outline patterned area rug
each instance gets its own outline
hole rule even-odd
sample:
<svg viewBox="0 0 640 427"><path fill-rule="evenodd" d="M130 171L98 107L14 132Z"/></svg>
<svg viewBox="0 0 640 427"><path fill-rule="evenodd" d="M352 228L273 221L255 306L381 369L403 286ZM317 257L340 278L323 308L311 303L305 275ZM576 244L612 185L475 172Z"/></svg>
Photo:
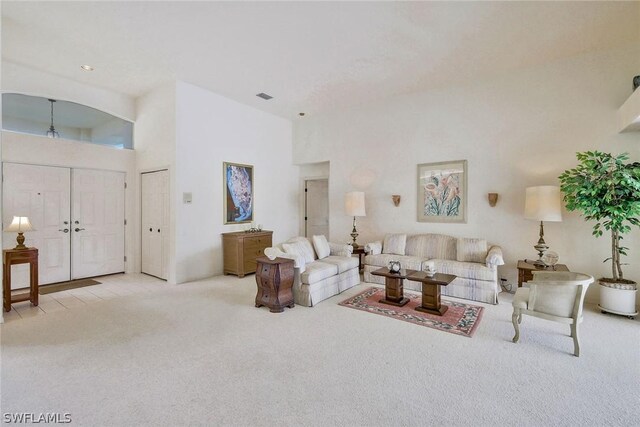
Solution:
<svg viewBox="0 0 640 427"><path fill-rule="evenodd" d="M340 303L340 305L405 321L462 336L471 337L478 326L482 316L483 307L456 302L443 300L442 304L450 307L443 316L433 315L416 311L415 307L421 304L421 294L405 290L403 295L410 300L405 306L400 307L379 303L380 299L384 298L385 292L384 288L372 287Z"/></svg>

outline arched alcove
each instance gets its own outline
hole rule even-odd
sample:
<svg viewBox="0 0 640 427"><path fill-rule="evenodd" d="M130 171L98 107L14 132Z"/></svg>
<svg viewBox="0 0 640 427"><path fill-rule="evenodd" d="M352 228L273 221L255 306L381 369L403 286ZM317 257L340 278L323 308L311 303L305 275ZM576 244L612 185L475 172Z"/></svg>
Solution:
<svg viewBox="0 0 640 427"><path fill-rule="evenodd" d="M15 93L2 93L2 129L6 131L42 136L46 137L52 123L60 138L110 146L123 149L133 149L133 123L107 113L85 105L62 100L51 100L46 98Z"/></svg>

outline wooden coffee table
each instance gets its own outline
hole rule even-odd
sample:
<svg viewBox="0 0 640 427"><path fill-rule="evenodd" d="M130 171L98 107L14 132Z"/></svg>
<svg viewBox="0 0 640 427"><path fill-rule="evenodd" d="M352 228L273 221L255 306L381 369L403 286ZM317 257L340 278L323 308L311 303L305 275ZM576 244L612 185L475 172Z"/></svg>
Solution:
<svg viewBox="0 0 640 427"><path fill-rule="evenodd" d="M426 273L421 271L417 271L408 276L407 279L420 282L422 283L422 301L421 305L415 308L418 311L441 316L448 310L448 306L441 304L441 286L446 286L458 277L453 275L438 273L431 277L428 277Z"/></svg>
<svg viewBox="0 0 640 427"><path fill-rule="evenodd" d="M385 298L378 301L381 303L388 304L395 306L405 306L409 301L409 299L404 297L403 292L403 279L407 278L408 276L417 272L416 270L404 269L397 273L393 273L387 268L380 268L382 269L375 270L370 273L373 275L385 277Z"/></svg>

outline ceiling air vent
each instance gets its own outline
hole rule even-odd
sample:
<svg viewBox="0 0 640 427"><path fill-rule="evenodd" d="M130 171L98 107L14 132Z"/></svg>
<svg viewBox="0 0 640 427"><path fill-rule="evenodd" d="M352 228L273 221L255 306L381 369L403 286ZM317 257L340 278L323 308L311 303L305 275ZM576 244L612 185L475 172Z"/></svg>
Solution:
<svg viewBox="0 0 640 427"><path fill-rule="evenodd" d="M273 98L273 97L265 93L260 93L255 96L257 96L265 100L269 100Z"/></svg>

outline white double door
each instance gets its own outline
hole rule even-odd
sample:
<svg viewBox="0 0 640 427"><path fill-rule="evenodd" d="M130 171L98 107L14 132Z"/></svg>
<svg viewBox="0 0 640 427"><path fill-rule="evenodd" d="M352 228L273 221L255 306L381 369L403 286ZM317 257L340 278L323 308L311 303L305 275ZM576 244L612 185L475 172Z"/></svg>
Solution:
<svg viewBox="0 0 640 427"><path fill-rule="evenodd" d="M169 173L166 169L142 174L141 179L141 272L167 280L169 237Z"/></svg>
<svg viewBox="0 0 640 427"><path fill-rule="evenodd" d="M28 216L35 230L25 233L25 245L39 249L39 273L40 285L120 272L124 272L124 208L125 174L121 172L3 163L3 200L2 213L3 229L9 224L14 216ZM28 273L26 265L17 265L12 268L12 288L28 287ZM15 247L16 233L3 232L3 248Z"/></svg>

